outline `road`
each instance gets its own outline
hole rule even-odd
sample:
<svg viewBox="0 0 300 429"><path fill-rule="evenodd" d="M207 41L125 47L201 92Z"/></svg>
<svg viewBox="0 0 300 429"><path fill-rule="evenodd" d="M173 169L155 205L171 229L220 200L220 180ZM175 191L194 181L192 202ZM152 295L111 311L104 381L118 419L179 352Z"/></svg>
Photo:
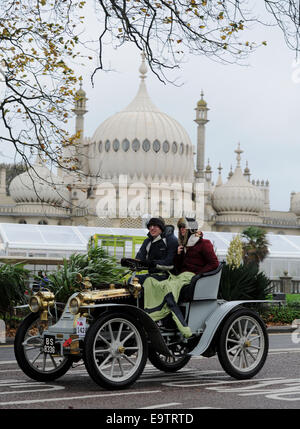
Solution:
<svg viewBox="0 0 300 429"><path fill-rule="evenodd" d="M123 409L134 409L163 410L170 409L174 411L204 409L272 409L276 408L289 409L300 407L300 343L295 335L287 334L269 334L270 348L268 358L264 367L255 378L245 381L238 381L228 376L223 370L219 363L217 357L208 358L194 357L185 368L174 374L169 374L161 372L148 363L140 379L127 390L117 391L104 391L91 380L82 364L70 369L68 373L60 379L50 383L39 383L28 378L18 367L14 357L12 344L0 345L0 409L111 409L111 416L115 418L115 411Z"/></svg>

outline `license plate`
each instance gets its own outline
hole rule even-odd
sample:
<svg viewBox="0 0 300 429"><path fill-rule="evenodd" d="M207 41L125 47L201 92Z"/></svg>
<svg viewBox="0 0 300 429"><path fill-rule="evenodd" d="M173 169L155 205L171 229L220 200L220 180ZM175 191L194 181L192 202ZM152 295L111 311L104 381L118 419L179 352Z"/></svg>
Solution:
<svg viewBox="0 0 300 429"><path fill-rule="evenodd" d="M57 353L56 352L56 348L55 337L56 336L46 335L44 337L44 342L43 349L44 353L53 354Z"/></svg>
<svg viewBox="0 0 300 429"><path fill-rule="evenodd" d="M76 334L80 337L84 337L86 333L87 327L86 319L85 317L81 317L77 319L76 330Z"/></svg>

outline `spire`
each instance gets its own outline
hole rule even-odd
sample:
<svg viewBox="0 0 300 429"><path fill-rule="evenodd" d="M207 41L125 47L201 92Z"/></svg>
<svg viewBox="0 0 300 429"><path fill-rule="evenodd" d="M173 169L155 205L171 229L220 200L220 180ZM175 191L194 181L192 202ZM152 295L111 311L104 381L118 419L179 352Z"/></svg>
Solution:
<svg viewBox="0 0 300 429"><path fill-rule="evenodd" d="M233 169L231 164L229 175L228 173L228 181L233 175Z"/></svg>
<svg viewBox="0 0 300 429"><path fill-rule="evenodd" d="M237 152L237 158L236 156L237 162L237 167L235 168L240 168L241 155L243 152L244 151L240 149L240 143L238 143L238 147L235 151L236 154Z"/></svg>
<svg viewBox="0 0 300 429"><path fill-rule="evenodd" d="M145 59L146 57L144 52L141 53L142 60L141 64L139 68L140 78L140 83L138 91L134 99L130 103L123 111L151 111L158 112L159 110L154 104L150 98L147 89L145 81L147 72L148 70Z"/></svg>
<svg viewBox="0 0 300 429"><path fill-rule="evenodd" d="M210 165L210 161L208 157L208 163L207 165L204 174L205 172L205 177L208 182L211 181L212 175L212 169Z"/></svg>
<svg viewBox="0 0 300 429"><path fill-rule="evenodd" d="M250 170L248 166L248 161L246 161L246 166L244 170L244 175L247 179L250 183L250 177L251 173L250 175Z"/></svg>
<svg viewBox="0 0 300 429"><path fill-rule="evenodd" d="M218 170L219 172L217 181L216 186L221 186L223 184L221 172L223 168L222 169L221 163L219 163Z"/></svg>
<svg viewBox="0 0 300 429"><path fill-rule="evenodd" d="M142 60L142 62L139 68L140 76L140 77L142 81L147 78L146 74L148 70L145 60L146 57L144 52L143 50L141 54Z"/></svg>

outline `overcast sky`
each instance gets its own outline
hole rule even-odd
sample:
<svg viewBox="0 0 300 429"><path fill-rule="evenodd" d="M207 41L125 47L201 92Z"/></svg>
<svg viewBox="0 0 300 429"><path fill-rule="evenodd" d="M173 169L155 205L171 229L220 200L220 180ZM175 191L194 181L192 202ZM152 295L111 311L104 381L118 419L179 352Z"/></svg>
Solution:
<svg viewBox="0 0 300 429"><path fill-rule="evenodd" d="M249 66L228 65L226 66L200 56L190 56L185 64L174 75L182 85L178 87L171 84L164 85L149 70L146 82L150 97L159 109L179 121L187 131L193 144L196 145L197 126L194 122L196 104L203 89L209 109L208 116L210 121L206 127L206 163L208 157L214 173L213 181L217 179L217 168L220 161L223 168L223 182L226 179L231 165L236 166L236 156L234 152L239 141L243 151L242 158L242 168L248 159L252 179L269 180L271 209L288 211L290 206L290 195L291 191L300 192L299 169L300 150L299 141L300 83L300 63L295 65L295 54L287 48L279 29L263 28L253 31L253 39L259 42L267 40L268 44L255 52L248 60ZM85 136L91 137L98 126L108 117L127 106L136 94L139 83L139 75L138 70L141 60L139 51L132 46L126 46L116 51L107 47L105 60L109 60L114 71L108 73L100 72L96 73L94 89L90 83L92 64L82 70L84 81L84 88L87 93L89 111L85 116Z"/></svg>

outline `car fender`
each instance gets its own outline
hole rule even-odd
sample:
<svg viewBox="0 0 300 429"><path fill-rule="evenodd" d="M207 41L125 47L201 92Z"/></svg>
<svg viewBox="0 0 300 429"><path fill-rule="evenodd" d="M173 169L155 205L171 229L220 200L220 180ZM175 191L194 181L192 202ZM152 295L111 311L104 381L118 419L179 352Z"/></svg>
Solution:
<svg viewBox="0 0 300 429"><path fill-rule="evenodd" d="M196 347L192 350L189 354L193 356L198 356L203 354L207 350L211 343L217 330L223 321L230 312L237 309L244 304L255 303L262 303L271 302L273 301L261 300L243 300L239 301L230 301L220 304L218 308L209 316L205 323L205 328L200 340Z"/></svg>
<svg viewBox="0 0 300 429"><path fill-rule="evenodd" d="M135 306L126 304L95 304L97 305L86 306L83 308L101 308L106 309L106 313L113 310L121 312L125 314L129 314L135 318L142 325L145 330L147 334L152 347L158 352L166 356L170 356L172 355L167 346L165 342L158 326L145 311Z"/></svg>

